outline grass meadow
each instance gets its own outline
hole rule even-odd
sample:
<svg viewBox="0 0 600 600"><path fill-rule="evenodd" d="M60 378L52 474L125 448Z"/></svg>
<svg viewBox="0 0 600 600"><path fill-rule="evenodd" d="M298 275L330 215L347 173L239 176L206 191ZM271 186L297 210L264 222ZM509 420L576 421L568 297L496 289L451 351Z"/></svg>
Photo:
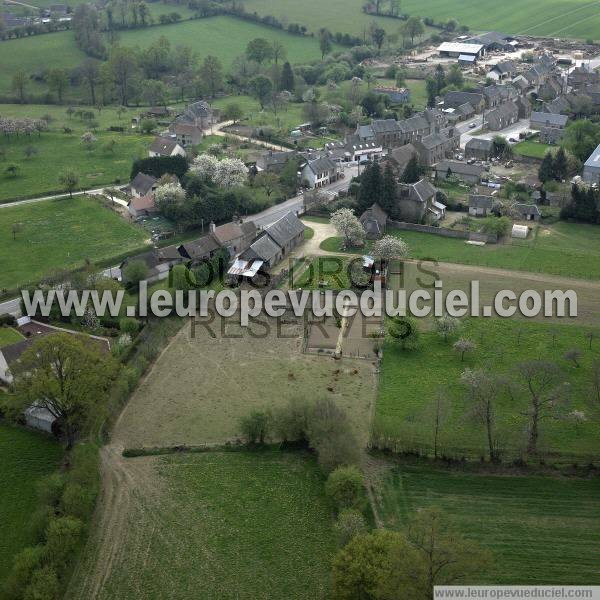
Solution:
<svg viewBox="0 0 600 600"><path fill-rule="evenodd" d="M131 501L126 503L127 515L117 533L115 557L94 596L99 599L126 598L133 600L219 598L256 599L281 598L314 600L327 597L330 562L336 547L330 507L324 494L323 476L313 459L303 455L267 451L254 453L236 452L214 452L147 458L125 459L125 467L133 473L145 472L143 481L133 474ZM91 588L97 580L94 569L97 546L90 546L91 551L71 586L69 598L91 598ZM125 507L115 506L115 514Z"/></svg>
<svg viewBox="0 0 600 600"><path fill-rule="evenodd" d="M484 370L505 376L516 385L520 381L513 369L522 361L540 359L554 362L561 370L569 384L569 403L561 418L542 420L539 450L553 461L583 461L599 455L600 424L595 417L591 371L592 362L600 359L600 342L594 339L591 349L585 334L592 330L600 338L600 330L553 323L540 323L495 319L464 319L460 335L475 341L476 349L462 360L452 347L455 338L446 341L421 323L421 345L416 351L404 351L392 342L386 343L381 370L374 424L375 434L398 440L404 450L418 450L430 454L433 448L433 420L432 405L439 390L443 389L449 401L446 419L442 427L439 443L440 453L455 456L477 457L486 455L485 429L469 418L468 398L460 382L461 373L467 368ZM501 395L497 404L497 424L498 438L506 458L515 458L525 449L527 434L527 419L519 413L527 408L527 396L522 386L512 396ZM564 354L575 347L583 353L579 368L564 358ZM568 416L572 410L583 411L586 420L579 425Z"/></svg>
<svg viewBox="0 0 600 600"><path fill-rule="evenodd" d="M77 196L71 199L67 198L17 206L0 208L0 262L3 266L0 276L0 288L12 288L31 282L35 282L53 270L76 268L82 265L85 259L97 261L126 253L143 247L146 236L142 229L129 224L120 216L91 199L84 196ZM21 223L21 229L13 240L12 227L13 223Z"/></svg>
<svg viewBox="0 0 600 600"><path fill-rule="evenodd" d="M16 330L10 327L2 326L0 329L0 348L6 346L17 343L24 339L23 335Z"/></svg>
<svg viewBox="0 0 600 600"><path fill-rule="evenodd" d="M39 481L58 467L62 454L61 446L50 437L27 430L0 423L0 480L2 484L0 488L0 560L0 585L11 568L13 558L21 550L35 541L28 527L31 521L32 514L38 506L37 487Z"/></svg>
<svg viewBox="0 0 600 600"><path fill-rule="evenodd" d="M531 0L524 4L518 0L508 0L500 6L492 0L472 1L460 4L446 0L435 0L425 3L415 0L404 0L400 10L412 16L432 17L437 21L444 21L452 18L476 31L488 31L492 29L510 34L520 34L582 38L597 38L600 30L600 15L595 4L580 0ZM262 15L271 14L280 19L285 17L288 22L297 22L308 26L311 31L316 32L323 26L333 31L346 32L361 36L374 20L389 33L396 33L402 21L381 17L373 17L362 12L363 0L330 0L326 3L315 0L298 3L287 0L274 4L268 0L247 0L245 7L250 12L255 11Z"/></svg>
<svg viewBox="0 0 600 600"><path fill-rule="evenodd" d="M600 548L597 543L600 532L600 482L598 478L586 479L531 476L498 476L439 470L429 467L399 466L392 469L383 480L379 511L386 525L393 528L401 527L412 514L420 509L436 506L446 511L466 537L491 550L493 559L487 571L481 574L477 583L500 585L588 585L600 583Z"/></svg>
<svg viewBox="0 0 600 600"><path fill-rule="evenodd" d="M410 249L409 258L498 268L594 280L600 279L600 226L559 222L549 226L539 226L527 240L510 240L505 244L490 244L483 246L473 246L460 239L446 238L432 234L408 231L390 231L389 233L406 241ZM321 243L321 249L339 253L341 238L328 238ZM371 247L368 243L365 252Z"/></svg>
<svg viewBox="0 0 600 600"><path fill-rule="evenodd" d="M522 156L542 159L549 150L556 150L557 146L542 143L536 140L525 140L514 145L513 147L515 153Z"/></svg>

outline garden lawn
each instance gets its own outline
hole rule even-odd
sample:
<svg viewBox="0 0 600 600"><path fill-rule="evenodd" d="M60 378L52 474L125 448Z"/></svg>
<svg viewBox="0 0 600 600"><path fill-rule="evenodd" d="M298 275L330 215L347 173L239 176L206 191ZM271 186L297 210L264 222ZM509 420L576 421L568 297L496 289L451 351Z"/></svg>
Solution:
<svg viewBox="0 0 600 600"><path fill-rule="evenodd" d="M14 556L25 547L34 544L35 540L29 528L32 516L38 505L37 486L40 480L58 467L62 454L61 446L50 437L28 430L0 423L0 488L0 552L0 586L10 570Z"/></svg>
<svg viewBox="0 0 600 600"><path fill-rule="evenodd" d="M125 468L135 473L144 470L144 481L138 489L136 478L123 484L132 486L132 500L114 510L127 509L115 548L119 556L98 589L97 599L127 598L133 600L220 598L256 599L277 598L314 600L327 597L330 563L336 549L331 510L324 494L324 479L313 458L302 455L266 451L253 453L236 452L171 455L166 457L125 459ZM72 585L71 598L89 598L96 573L92 561L80 570L81 580Z"/></svg>
<svg viewBox="0 0 600 600"><path fill-rule="evenodd" d="M600 535L600 482L598 478L584 479L530 476L494 476L438 470L427 467L398 466L384 480L380 513L386 525L393 528L402 527L408 518L421 508L438 507L444 510L466 537L489 549L494 556L490 566L470 583L501 585L599 585L600 547L597 542Z"/></svg>
<svg viewBox="0 0 600 600"><path fill-rule="evenodd" d="M0 276L0 288L10 289L38 280L53 270L80 268L86 258L94 262L120 256L126 253L143 249L146 235L141 228L131 225L116 213L85 196L77 196L71 199L67 198L17 206L0 208L0 262L3 266ZM23 227L14 240L11 230L14 223L20 223Z"/></svg>
<svg viewBox="0 0 600 600"><path fill-rule="evenodd" d="M556 150L557 147L534 140L525 140L512 146L515 153L522 156L542 159L549 150Z"/></svg>
<svg viewBox="0 0 600 600"><path fill-rule="evenodd" d="M471 420L465 392L460 383L460 375L466 368L487 370L499 375L506 375L515 385L519 380L513 370L520 362L535 359L551 361L559 366L570 386L570 404L564 415L578 409L586 415L586 420L579 425L569 418L542 420L539 448L551 461L579 461L597 459L600 454L600 423L593 418L594 410L588 403L593 398L591 390L591 364L600 358L600 330L553 323L537 323L509 320L479 318L466 320L459 335L475 342L477 349L466 355L463 362L451 346L456 337L446 342L433 331L422 331L421 347L414 351L403 351L391 342L386 344L382 363L374 428L375 433L400 441L398 450L417 450L431 455L433 447L431 404L441 389L450 403L447 419L442 427L439 454L476 457L487 455L487 449L484 428ZM498 438L507 459L516 458L525 447L527 420L520 413L527 408L526 394L520 388L513 400L504 396L500 398L497 411ZM576 347L584 353L579 368L564 358L564 353ZM585 334L593 330L596 337L590 350ZM422 320L418 328L425 329Z"/></svg>
<svg viewBox="0 0 600 600"><path fill-rule="evenodd" d="M409 257L415 259L429 259L441 262L457 263L547 274L584 279L600 280L600 226L559 222L552 225L537 227L537 233L531 232L529 240L512 240L505 244L489 244L483 247L471 245L460 239L447 238L427 233L389 230L389 233L406 241L410 249ZM340 238L328 238L322 242L320 247L325 251L340 252ZM367 252L372 244L367 244L363 252Z"/></svg>
<svg viewBox="0 0 600 600"><path fill-rule="evenodd" d="M79 189L88 189L106 184L123 183L128 181L132 163L136 159L145 155L147 146L151 138L140 135L101 132L97 134L97 140L89 151L82 144L79 134L66 134L54 132L47 132L40 135L0 138L0 148L7 152L0 166L0 202L15 199L62 192L64 189L59 182L59 175L68 170L73 170L80 176ZM5 171L9 165L15 165L19 168L15 177ZM38 153L27 159L24 151L30 146ZM115 140L115 145L111 151L103 147L109 140Z"/></svg>
<svg viewBox="0 0 600 600"><path fill-rule="evenodd" d="M9 345L14 344L24 339L22 335L16 330L10 327L0 327L0 348Z"/></svg>

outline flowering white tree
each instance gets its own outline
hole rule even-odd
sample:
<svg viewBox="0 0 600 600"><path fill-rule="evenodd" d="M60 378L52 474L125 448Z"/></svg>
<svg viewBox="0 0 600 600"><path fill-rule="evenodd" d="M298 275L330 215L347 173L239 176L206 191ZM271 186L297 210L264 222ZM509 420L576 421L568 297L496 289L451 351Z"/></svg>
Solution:
<svg viewBox="0 0 600 600"><path fill-rule="evenodd" d="M376 258L385 261L402 258L408 255L409 251L409 248L405 241L400 238L387 235L374 243L371 254Z"/></svg>
<svg viewBox="0 0 600 600"><path fill-rule="evenodd" d="M95 136L92 132L88 131L81 136L81 140L88 150L90 150L92 146L97 140L96 136Z"/></svg>
<svg viewBox="0 0 600 600"><path fill-rule="evenodd" d="M229 188L243 185L247 180L248 174L248 170L243 161L236 158L226 158L218 162L217 168L213 180L218 185L227 188Z"/></svg>
<svg viewBox="0 0 600 600"><path fill-rule="evenodd" d="M185 192L179 183L170 182L158 187L155 192L155 201L159 207L164 207L168 205L173 205L182 203L185 198Z"/></svg>
<svg viewBox="0 0 600 600"><path fill-rule="evenodd" d="M343 240L344 247L350 247L362 245L365 237L365 232L359 220L349 208L342 208L331 214L331 223L335 228L339 235Z"/></svg>
<svg viewBox="0 0 600 600"><path fill-rule="evenodd" d="M449 336L455 334L459 329L461 324L459 320L455 318L448 315L444 315L436 320L435 326L437 332L446 342Z"/></svg>
<svg viewBox="0 0 600 600"><path fill-rule="evenodd" d="M190 167L190 172L197 176L202 177L208 180L213 181L219 161L215 156L208 154L201 154L194 158L192 165Z"/></svg>

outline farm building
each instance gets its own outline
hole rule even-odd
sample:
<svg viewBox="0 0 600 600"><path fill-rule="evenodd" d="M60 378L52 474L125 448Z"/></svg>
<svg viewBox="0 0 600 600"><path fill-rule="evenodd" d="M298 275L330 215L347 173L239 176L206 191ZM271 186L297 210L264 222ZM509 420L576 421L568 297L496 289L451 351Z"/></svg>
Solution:
<svg viewBox="0 0 600 600"><path fill-rule="evenodd" d="M589 183L594 184L592 183L600 184L600 143L594 151L586 161L584 165L583 176L583 180Z"/></svg>
<svg viewBox="0 0 600 600"><path fill-rule="evenodd" d="M477 44L481 44L486 52L495 51L514 51L518 43L513 37L494 31L485 32L465 40L466 43Z"/></svg>
<svg viewBox="0 0 600 600"><path fill-rule="evenodd" d="M517 72L516 64L512 61L502 61L491 67L487 74L487 78L497 81L505 80L506 79L511 79Z"/></svg>
<svg viewBox="0 0 600 600"><path fill-rule="evenodd" d="M445 217L445 206L435 200L437 190L429 181L423 179L413 184L399 183L399 194L398 205L401 218L404 222L420 223L428 217L434 220L439 220Z"/></svg>
<svg viewBox="0 0 600 600"><path fill-rule="evenodd" d="M289 160L296 156L296 151L292 150L286 151L279 151L268 150L259 156L256 162L256 167L259 172L264 171L276 173L280 173L283 169Z"/></svg>
<svg viewBox="0 0 600 600"><path fill-rule="evenodd" d="M144 253L126 258L120 265L120 271L123 272L129 264L140 261L144 263L148 269L146 279L147 283L153 283L167 278L172 267L177 264L183 262L183 258L175 246L169 246L159 249L153 249Z"/></svg>
<svg viewBox="0 0 600 600"><path fill-rule="evenodd" d="M485 54L485 47L479 43L455 42L443 42L438 48L438 50L440 57L451 58L458 58L462 56L463 60L467 57L471 57L475 60L481 57Z"/></svg>
<svg viewBox="0 0 600 600"><path fill-rule="evenodd" d="M154 194L151 192L143 196L133 197L129 200L127 207L128 211L133 218L136 219L149 216L157 213L158 209L155 203Z"/></svg>
<svg viewBox="0 0 600 600"><path fill-rule="evenodd" d="M486 217L490 212L493 206L494 202L494 197L492 196L474 194L469 196L469 213L471 216Z"/></svg>
<svg viewBox="0 0 600 600"><path fill-rule="evenodd" d="M533 204L528 204L516 203L514 207L515 212L519 215L521 219L531 221L539 221L541 218L541 213L537 205Z"/></svg>
<svg viewBox="0 0 600 600"><path fill-rule="evenodd" d="M175 136L177 143L184 149L198 144L201 142L203 135L202 130L196 125L188 123L184 123L174 122L170 128L170 130Z"/></svg>

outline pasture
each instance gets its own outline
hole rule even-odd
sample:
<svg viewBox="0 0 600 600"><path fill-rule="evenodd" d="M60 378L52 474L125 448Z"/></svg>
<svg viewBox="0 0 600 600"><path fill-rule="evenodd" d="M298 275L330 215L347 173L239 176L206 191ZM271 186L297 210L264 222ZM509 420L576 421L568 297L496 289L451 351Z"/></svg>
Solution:
<svg viewBox="0 0 600 600"><path fill-rule="evenodd" d="M321 599L327 597L330 561L336 549L330 507L324 495L323 477L314 459L303 455L267 451L254 453L238 452L215 452L123 460L122 472L128 474L120 501L104 507L121 526L95 529L66 598L126 598L133 600L217 598L260 599L274 598ZM106 571L96 571L98 565L107 565Z"/></svg>
<svg viewBox="0 0 600 600"><path fill-rule="evenodd" d="M176 24L155 26L134 30L124 30L119 33L120 45L138 47L143 50L162 36L172 40L173 45L186 45L196 52L200 60L210 54L218 57L228 70L234 59L245 52L247 42L260 36L271 41L280 41L286 49L288 60L293 63L307 62L321 58L318 40L312 37L295 36L282 31L226 16L218 16L204 19L185 20ZM22 70L29 75L42 73L49 64L54 68L73 69L83 62L85 54L77 47L72 30L0 42L0 49L3 59L3 67L0 73L0 96L11 94L11 82L15 72ZM26 90L30 94L40 96L49 92L46 84L30 81ZM82 88L71 90L66 99L73 101L85 93ZM172 6L168 12L178 11L178 6Z"/></svg>
<svg viewBox="0 0 600 600"><path fill-rule="evenodd" d="M85 196L76 196L71 199L67 198L0 208L0 262L3 266L0 276L0 288L12 288L34 282L54 270L80 268L86 259L95 262L143 248L146 236L142 229L128 223L116 213ZM20 224L20 229L13 240L12 226L16 223Z"/></svg>
<svg viewBox="0 0 600 600"><path fill-rule="evenodd" d="M193 327L188 321L157 361L149 374L140 384L125 408L113 434L114 442L126 448L137 448L220 443L239 438L239 420L253 411L284 405L292 398L314 399L322 395L331 398L348 413L360 440L367 442L370 415L375 399L373 370L370 362L348 359L337 361L301 353L302 328L300 323L284 324L261 315L258 323L252 324L250 329L241 328L234 317L225 320L214 314L214 320L200 319Z"/></svg>
<svg viewBox="0 0 600 600"><path fill-rule="evenodd" d="M476 541L493 552L493 560L487 571L471 583L502 585L591 585L600 583L600 549L596 541L600 535L600 482L598 478L584 479L534 476L506 476L477 474L423 467L398 465L384 477L380 491L381 500L379 510L385 524L393 528L400 528L412 514L422 508L438 507L446 511L466 538Z"/></svg>
<svg viewBox="0 0 600 600"><path fill-rule="evenodd" d="M444 237L426 233L407 231L389 230L389 234L403 239L410 247L410 258L421 260L430 260L538 273L583 279L600 280L600 227L592 225L558 222L548 226L542 225L532 232L527 240L507 240L507 243L491 244L482 247L466 244L464 240ZM340 252L340 238L328 238L320 245L323 250L334 252ZM364 251L368 253L369 243Z"/></svg>
<svg viewBox="0 0 600 600"><path fill-rule="evenodd" d="M129 180L132 162L136 159L145 156L151 137L141 135L100 132L95 134L97 139L91 149L84 147L79 134L67 134L55 132L45 132L39 136L1 137L0 148L5 151L5 161L0 176L0 203L15 199L61 193L64 189L59 180L60 174L68 170L74 170L79 176L79 189L89 189L108 184L125 183ZM8 165L15 165L18 169L15 175L6 172ZM35 153L28 157L29 149L33 149Z"/></svg>
<svg viewBox="0 0 600 600"><path fill-rule="evenodd" d="M501 5L491 0L476 2L459 3L446 0L435 0L425 3L415 0L407 0L402 3L401 12L412 16L431 17L438 21L444 21L452 18L476 31L487 31L491 29L509 34L520 34L580 38L597 38L600 27L600 16L596 4L581 0L530 0L525 4L517 0L509 0ZM363 0L329 0L325 3L315 0L309 0L301 4L286 0L275 4L267 0L247 0L245 7L250 12L255 11L262 15L270 14L280 19L285 18L289 21L303 24L316 33L320 27L326 27L335 32L339 31L364 36L370 22L375 21L389 33L396 33L402 22L398 20L382 17L373 17L362 12Z"/></svg>
<svg viewBox="0 0 600 600"><path fill-rule="evenodd" d="M13 558L21 550L35 541L29 527L33 513L38 505L37 486L41 479L52 472L58 467L62 454L61 446L50 437L28 430L0 423L0 480L2 484L0 488L0 545L0 585L11 568Z"/></svg>
<svg viewBox="0 0 600 600"><path fill-rule="evenodd" d="M599 337L600 330L570 325L559 325L557 321L540 323L495 319L464 319L460 333L447 341L420 322L421 346L413 351L404 351L391 341L385 345L374 424L375 435L400 441L400 447L431 454L433 449L433 421L432 404L442 388L449 402L439 440L439 452L446 455L477 457L486 455L485 429L470 418L469 399L459 380L464 369L481 369L505 377L516 386L512 394L501 394L497 400L496 417L497 437L506 460L519 456L526 446L528 420L520 413L527 409L527 393L514 369L520 362L537 359L554 362L561 369L561 380L569 382L568 405L557 419L547 419L541 422L539 449L549 460L567 462L586 461L598 456L599 423L594 417L591 369L592 363L600 358L600 343L593 341L591 349L585 335L591 331ZM476 349L464 357L464 362L451 344L459 336L471 339L476 345ZM563 356L574 347L582 352L579 368ZM575 410L583 412L586 419L579 424L568 415Z"/></svg>

